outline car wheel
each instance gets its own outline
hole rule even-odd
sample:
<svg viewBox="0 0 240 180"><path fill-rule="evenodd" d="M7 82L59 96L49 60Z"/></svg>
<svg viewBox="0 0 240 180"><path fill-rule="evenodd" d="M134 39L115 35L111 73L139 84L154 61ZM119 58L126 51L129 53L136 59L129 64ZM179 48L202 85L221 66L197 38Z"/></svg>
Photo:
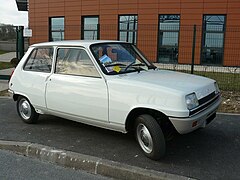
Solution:
<svg viewBox="0 0 240 180"><path fill-rule="evenodd" d="M135 122L135 130L136 138L139 144L145 155L151 159L156 160L160 159L163 155L164 157L166 147L165 143L165 139L162 131L160 126L152 116L145 114L146 115L141 115L138 117L137 118Z"/></svg>
<svg viewBox="0 0 240 180"><path fill-rule="evenodd" d="M35 110L29 101L24 97L19 97L17 101L17 111L22 120L26 123L33 124L31 123L36 123L38 119L39 115Z"/></svg>

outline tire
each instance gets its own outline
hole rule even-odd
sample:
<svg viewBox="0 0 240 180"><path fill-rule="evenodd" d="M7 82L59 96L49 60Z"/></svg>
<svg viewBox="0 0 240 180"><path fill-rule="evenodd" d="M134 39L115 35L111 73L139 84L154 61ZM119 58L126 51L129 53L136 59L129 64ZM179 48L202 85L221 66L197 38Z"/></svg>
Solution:
<svg viewBox="0 0 240 180"><path fill-rule="evenodd" d="M153 160L158 160L162 157L164 156L166 147L164 135L160 126L157 122L152 116L145 114L136 118L135 125L135 131L136 139L140 146L144 154L149 158Z"/></svg>
<svg viewBox="0 0 240 180"><path fill-rule="evenodd" d="M22 97L20 96L17 101L17 110L18 114L20 117L25 123L32 124L37 122L39 115L35 110L29 101L24 97Z"/></svg>

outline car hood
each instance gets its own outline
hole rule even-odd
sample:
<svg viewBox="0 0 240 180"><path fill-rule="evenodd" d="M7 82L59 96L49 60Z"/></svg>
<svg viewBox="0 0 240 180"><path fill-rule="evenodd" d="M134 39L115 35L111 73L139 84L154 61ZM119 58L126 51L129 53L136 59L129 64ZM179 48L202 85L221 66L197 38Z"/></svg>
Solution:
<svg viewBox="0 0 240 180"><path fill-rule="evenodd" d="M142 83L149 88L153 88L155 87L167 90L171 90L171 91L175 90L177 92L187 94L194 92L195 92L198 98L199 99L215 91L214 80L200 76L183 73L172 71L165 70L161 70L157 69L157 70L142 71L139 73L130 73L126 75L118 76L122 79L129 81L129 83L136 83L140 84Z"/></svg>

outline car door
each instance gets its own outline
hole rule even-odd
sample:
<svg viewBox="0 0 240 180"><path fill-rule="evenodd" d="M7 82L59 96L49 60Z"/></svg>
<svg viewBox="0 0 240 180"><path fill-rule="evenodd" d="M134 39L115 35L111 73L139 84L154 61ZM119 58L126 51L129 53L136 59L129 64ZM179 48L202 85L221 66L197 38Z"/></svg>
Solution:
<svg viewBox="0 0 240 180"><path fill-rule="evenodd" d="M95 121L108 122L108 96L106 82L100 75L89 56L85 49L81 48L73 48L70 47L66 48L58 48L57 52L55 73L52 74L47 83L46 93L46 97L47 107L52 112L66 116L70 116L76 118Z"/></svg>
<svg viewBox="0 0 240 180"><path fill-rule="evenodd" d="M44 109L46 108L45 99L45 90L46 82L49 77L51 74L52 67L53 53L53 47L35 47L31 52L26 62L23 67L22 72L18 74L16 78L17 78L19 82L18 84L20 93L26 96L34 106L37 110L40 109Z"/></svg>

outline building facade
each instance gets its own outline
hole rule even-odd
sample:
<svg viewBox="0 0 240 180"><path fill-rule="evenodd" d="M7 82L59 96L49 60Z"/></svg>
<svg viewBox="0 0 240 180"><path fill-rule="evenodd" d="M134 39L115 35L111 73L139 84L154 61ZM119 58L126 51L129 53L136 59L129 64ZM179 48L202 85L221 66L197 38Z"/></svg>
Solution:
<svg viewBox="0 0 240 180"><path fill-rule="evenodd" d="M196 64L224 66L240 66L240 0L197 0L193 1L187 0L28 0L29 21L29 25L32 30L33 35L29 42L33 43L60 40L83 39L107 39L127 41L136 45L148 58L151 62L167 63L190 64L192 59L193 46L195 53L194 55ZM195 44L193 44L193 37L195 37Z"/></svg>

